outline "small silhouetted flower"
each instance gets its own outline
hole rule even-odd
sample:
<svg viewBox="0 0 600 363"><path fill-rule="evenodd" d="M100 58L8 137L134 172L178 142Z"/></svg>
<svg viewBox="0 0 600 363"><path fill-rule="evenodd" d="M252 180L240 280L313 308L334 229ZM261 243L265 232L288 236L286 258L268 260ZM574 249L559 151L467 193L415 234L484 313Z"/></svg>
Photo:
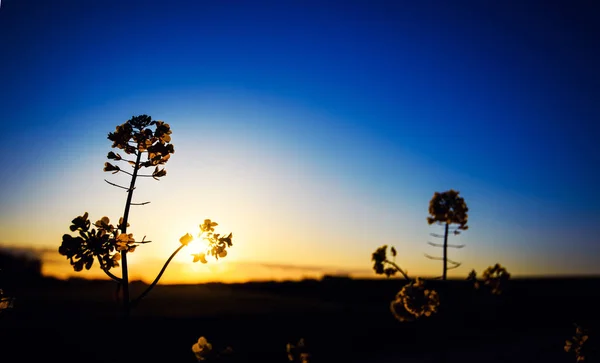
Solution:
<svg viewBox="0 0 600 363"><path fill-rule="evenodd" d="M409 278L406 272L399 267L395 262L387 259L387 245L383 245L375 250L372 254L373 268L376 274L380 275L385 274L388 278L394 275L399 272L408 280ZM395 259L397 252L395 248L391 247L390 251L393 258Z"/></svg>
<svg viewBox="0 0 600 363"><path fill-rule="evenodd" d="M192 254L194 262L208 263L206 256L211 256L217 259L226 257L228 255L227 248L232 247L232 242L233 236L231 232L226 236L222 236L218 233L214 233L214 227L218 226L218 223L214 222L209 219L205 219L203 224L200 225L200 232L198 236L203 238L207 242L207 246L205 250L198 253Z"/></svg>
<svg viewBox="0 0 600 363"><path fill-rule="evenodd" d="M99 230L104 232L104 233L108 232L109 233L113 231L115 227L110 224L110 220L109 218L105 216L99 220L94 224Z"/></svg>
<svg viewBox="0 0 600 363"><path fill-rule="evenodd" d="M305 340L302 337L297 344L293 344L289 343L286 346L286 350L289 362L302 363L309 363L311 356L306 346Z"/></svg>
<svg viewBox="0 0 600 363"><path fill-rule="evenodd" d="M117 228L122 231L123 229L124 231L126 227L130 227L130 225L128 222L126 226L123 225L123 217L120 217L119 222Z"/></svg>
<svg viewBox="0 0 600 363"><path fill-rule="evenodd" d="M82 271L84 268L89 270L93 264L96 258L103 269L107 270L118 265L117 259L113 258L116 247L116 238L117 230L110 224L110 220L106 217L104 217L95 223L93 229L87 212L80 216L74 218L70 227L70 231L77 232L78 236L72 236L68 234L64 234L62 238L62 243L58 250L60 254L67 257L75 271Z"/></svg>
<svg viewBox="0 0 600 363"><path fill-rule="evenodd" d="M212 351L212 344L208 342L206 338L202 335L198 340L192 347L192 351L195 355L196 359L199 361L205 360L208 358Z"/></svg>
<svg viewBox="0 0 600 363"><path fill-rule="evenodd" d="M135 243L135 239L133 238L133 234L128 234L122 233L120 234L119 234L116 240L116 247L117 251L123 251L132 252L134 251L136 246L133 244Z"/></svg>
<svg viewBox="0 0 600 363"><path fill-rule="evenodd" d="M213 222L209 219L205 219L204 223L200 225L201 232L214 232L214 227L218 225L218 223L214 222Z"/></svg>
<svg viewBox="0 0 600 363"><path fill-rule="evenodd" d="M113 153L115 152L110 151L107 156L107 158L113 160L117 160L117 161L122 159L122 157L117 153Z"/></svg>
<svg viewBox="0 0 600 363"><path fill-rule="evenodd" d="M394 272L386 271L384 264L387 259L387 245L384 245L376 249L376 251L372 254L373 268L376 274L386 274L389 278L389 276L394 274Z"/></svg>
<svg viewBox="0 0 600 363"><path fill-rule="evenodd" d="M159 169L157 165L154 171L153 170L152 177L157 180L159 180L157 179L166 175L166 171L163 167L163 169Z"/></svg>
<svg viewBox="0 0 600 363"><path fill-rule="evenodd" d="M112 170L113 174L114 174L120 171L120 169L119 167L108 162L105 162L104 169L102 169L106 172L111 172Z"/></svg>
<svg viewBox="0 0 600 363"><path fill-rule="evenodd" d="M4 295L4 293L2 289L0 289L0 313L5 310L12 309L14 306L14 298L7 296Z"/></svg>
<svg viewBox="0 0 600 363"><path fill-rule="evenodd" d="M197 262L199 261L205 264L209 261L206 260L206 254L204 253L200 253L196 254L192 254L193 258L194 256L193 262Z"/></svg>

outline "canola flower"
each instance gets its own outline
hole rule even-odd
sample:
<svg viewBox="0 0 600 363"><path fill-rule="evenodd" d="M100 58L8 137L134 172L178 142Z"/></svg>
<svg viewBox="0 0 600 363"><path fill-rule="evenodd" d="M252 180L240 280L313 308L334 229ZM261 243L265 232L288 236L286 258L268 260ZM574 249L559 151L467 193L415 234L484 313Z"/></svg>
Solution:
<svg viewBox="0 0 600 363"><path fill-rule="evenodd" d="M6 296L5 297L4 292L1 288L0 291L0 313L5 310L12 309L14 306L14 298L12 297Z"/></svg>
<svg viewBox="0 0 600 363"><path fill-rule="evenodd" d="M207 359L210 354L212 350L212 344L208 342L206 338L202 335L198 340L197 342L192 345L192 351L198 361L202 361Z"/></svg>
<svg viewBox="0 0 600 363"><path fill-rule="evenodd" d="M439 294L434 290L425 288L425 283L418 278L403 287L397 294L395 299L390 304L390 309L393 314L400 322L413 321L421 317L429 317L438 311L440 303Z"/></svg>
<svg viewBox="0 0 600 363"><path fill-rule="evenodd" d="M488 267L483 273L483 284L491 289L492 294L500 295L505 287L506 284L510 278L510 274L506 268L497 263L493 266Z"/></svg>

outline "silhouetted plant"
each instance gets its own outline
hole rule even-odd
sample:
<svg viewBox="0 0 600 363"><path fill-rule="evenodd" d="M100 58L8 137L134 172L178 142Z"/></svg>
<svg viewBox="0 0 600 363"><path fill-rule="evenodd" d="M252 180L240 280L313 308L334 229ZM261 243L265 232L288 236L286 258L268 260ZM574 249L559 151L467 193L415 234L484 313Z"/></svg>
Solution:
<svg viewBox="0 0 600 363"><path fill-rule="evenodd" d="M510 278L510 274L506 269L506 268L497 263L493 266L488 267L483 273L483 285L489 288L492 294L499 295L501 294Z"/></svg>
<svg viewBox="0 0 600 363"><path fill-rule="evenodd" d="M372 260L374 263L373 268L376 274L384 274L388 277L392 276L399 272L403 275L406 280L410 280L406 272L402 269L393 261L387 260L387 245L383 245L376 250L372 255ZM395 260L397 253L396 249L393 247L391 247L390 252Z"/></svg>
<svg viewBox="0 0 600 363"><path fill-rule="evenodd" d="M158 167L167 163L174 151L172 142L170 125L162 121L153 121L150 116L142 115L133 117L108 134L108 139L113 142L112 147L122 150L126 155L133 155L132 160L110 150L107 156L109 160L126 163L132 167L132 172L124 170L118 165L108 162L104 163L104 171L114 174L121 172L131 176L129 187L122 186L105 180L108 184L125 190L127 194L124 213L116 226L112 225L108 217L102 217L92 225L87 212L73 219L70 228L71 232L77 232L77 236L66 234L62 236L62 243L58 250L61 255L66 256L75 271L89 270L97 259L100 267L110 278L118 283L123 292L123 309L125 317L129 316L130 308L138 304L156 285L170 262L179 251L193 240L193 236L188 233L180 238L180 245L167 260L155 279L141 295L132 300L129 293L129 276L127 258L128 253L133 253L139 245L152 242L143 238L137 241L132 234L127 232L130 209L131 205L144 205L150 202L133 203L132 199L136 181L138 177L151 177L156 180L166 176L166 169ZM232 234L223 236L213 232L217 223L207 218L200 226L200 235L209 242L206 251L194 254L193 262L207 263L206 256L210 255L217 259L227 256L227 248L232 247ZM115 276L110 270L121 265L122 277ZM155 167L151 174L139 174L140 169Z"/></svg>
<svg viewBox="0 0 600 363"><path fill-rule="evenodd" d="M490 266L483 272L481 281L478 280L475 270L472 270L469 274L466 280L473 282L474 289L487 288L493 295L500 295L505 289L508 282L510 278L510 274L506 268L497 263L493 266Z"/></svg>
<svg viewBox="0 0 600 363"><path fill-rule="evenodd" d="M475 270L473 268L468 275L466 280L472 282L475 289L478 289L479 287L479 282L477 279L477 274Z"/></svg>
<svg viewBox="0 0 600 363"><path fill-rule="evenodd" d="M444 234L440 235L432 233L432 237L443 238L443 244L437 244L432 242L428 242L431 246L443 248L443 257L434 257L426 254L425 256L430 259L439 260L443 261L443 266L442 279L446 280L448 270L459 267L461 263L448 259L448 255L447 251L448 247L457 248L461 248L465 245L448 245L448 236L449 232L458 235L461 230L467 230L468 213L468 208L463 198L459 196L459 192L452 189L442 193L435 192L429 204L429 216L427 220L430 225L436 223L444 226ZM452 232L449 228L452 225L458 225ZM452 266L448 267L449 262Z"/></svg>
<svg viewBox="0 0 600 363"><path fill-rule="evenodd" d="M420 317L428 317L437 311L440 301L437 291L430 289L425 289L425 282L421 278L412 279L408 276L407 272L402 269L395 262L387 259L387 245L382 245L372 254L373 268L376 274L385 275L389 278L399 272L408 282L397 294L395 298L390 304L390 309L395 318L402 322L413 321ZM390 251L394 260L398 252L391 246Z"/></svg>
<svg viewBox="0 0 600 363"><path fill-rule="evenodd" d="M582 362L589 358L590 354L590 347L589 343L587 344L589 338L588 331L575 323L576 330L575 335L571 338L566 340L564 348L565 352L572 352L575 356L577 362Z"/></svg>
<svg viewBox="0 0 600 363"><path fill-rule="evenodd" d="M306 345L305 340L302 338L295 344L288 343L286 346L286 350L289 362L300 363L309 363L310 361L311 355Z"/></svg>

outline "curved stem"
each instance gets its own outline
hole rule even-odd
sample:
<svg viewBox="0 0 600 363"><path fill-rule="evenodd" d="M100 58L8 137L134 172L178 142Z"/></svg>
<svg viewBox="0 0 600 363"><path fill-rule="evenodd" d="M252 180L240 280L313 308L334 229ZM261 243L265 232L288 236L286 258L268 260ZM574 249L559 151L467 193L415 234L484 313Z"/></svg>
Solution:
<svg viewBox="0 0 600 363"><path fill-rule="evenodd" d="M385 262L391 265L395 268L403 275L405 279L410 281L411 280L409 276L394 262L386 259Z"/></svg>
<svg viewBox="0 0 600 363"><path fill-rule="evenodd" d="M100 256L97 256L99 264L100 264L101 268L105 273L108 276L113 280L119 283L123 282L122 281L122 279L113 274L108 270L105 267L100 258Z"/></svg>
<svg viewBox="0 0 600 363"><path fill-rule="evenodd" d="M177 248L171 255L167 260L159 273L155 279L147 289L131 303L132 307L137 306L142 299L156 286L166 269L171 261L175 256L185 245L182 244L182 245Z"/></svg>

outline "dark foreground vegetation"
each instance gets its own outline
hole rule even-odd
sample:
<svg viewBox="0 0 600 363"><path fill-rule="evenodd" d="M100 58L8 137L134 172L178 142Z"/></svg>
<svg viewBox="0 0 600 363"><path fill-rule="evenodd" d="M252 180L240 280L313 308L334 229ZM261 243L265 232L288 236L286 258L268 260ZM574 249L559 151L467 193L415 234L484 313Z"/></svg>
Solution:
<svg viewBox="0 0 600 363"><path fill-rule="evenodd" d="M40 362L45 361L76 362L195 362L191 347L201 335L207 337L215 349L231 346L238 361L269 362L287 362L285 345L304 337L316 362L575 362L574 356L563 351L565 341L575 333L574 322L591 328L590 344L599 327L600 278L576 279L513 279L501 296L496 296L474 289L468 281L427 281L439 292L442 303L438 314L412 322L399 322L390 314L389 303L405 282L398 280L354 280L342 278L329 278L321 281L309 280L298 282L159 286L134 310L128 323L122 322L115 294L115 284L109 281L92 281L80 280L62 281L50 279L32 280L22 285L11 287L10 294L16 297L14 309L0 314L1 362ZM132 291L145 289L142 283L132 283ZM119 338L121 329L128 329L127 340Z"/></svg>

